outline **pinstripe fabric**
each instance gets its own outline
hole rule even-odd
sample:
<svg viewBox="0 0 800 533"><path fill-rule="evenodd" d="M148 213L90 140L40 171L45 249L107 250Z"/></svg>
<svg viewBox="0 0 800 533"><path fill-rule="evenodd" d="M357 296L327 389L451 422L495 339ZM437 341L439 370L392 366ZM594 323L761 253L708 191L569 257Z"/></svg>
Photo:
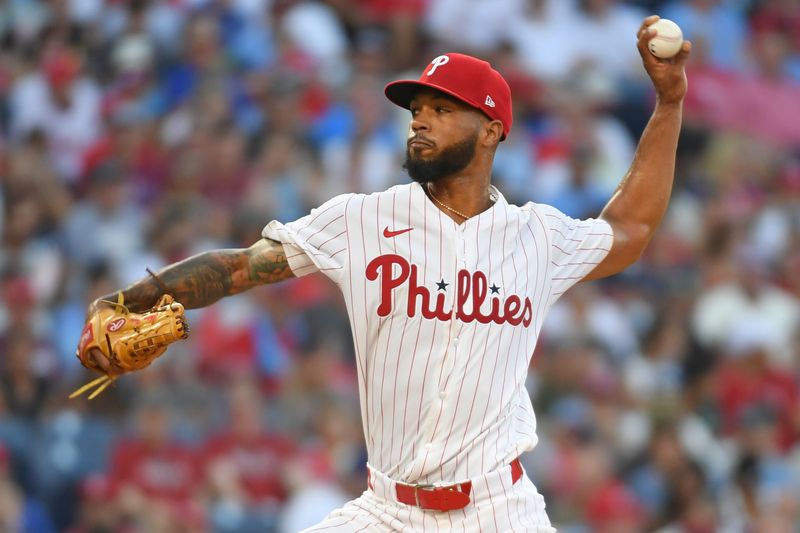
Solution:
<svg viewBox="0 0 800 533"><path fill-rule="evenodd" d="M607 255L613 240L610 227L604 220L573 220L552 207L538 204L509 205L501 194L491 208L459 225L430 202L420 185L413 183L370 195L346 194L332 199L305 217L285 225L273 221L265 227L262 236L283 242L292 271L299 276L320 270L341 288L347 306L356 352L362 417L370 464L391 478L410 483L461 482L500 468L537 444L535 415L524 385L531 357L545 315L556 299L595 267ZM483 526L490 531L501 519L494 515Z"/></svg>

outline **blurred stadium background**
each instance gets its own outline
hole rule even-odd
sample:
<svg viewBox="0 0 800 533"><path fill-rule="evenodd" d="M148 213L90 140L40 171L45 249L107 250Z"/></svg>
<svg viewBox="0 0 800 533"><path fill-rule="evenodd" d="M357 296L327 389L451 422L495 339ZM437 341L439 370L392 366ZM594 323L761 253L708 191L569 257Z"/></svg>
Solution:
<svg viewBox="0 0 800 533"><path fill-rule="evenodd" d="M597 214L628 165L654 99L635 50L635 32L644 14L658 13L677 22L695 45L675 189L669 213L645 257L622 276L574 288L552 310L533 360L528 384L540 421L540 446L522 459L563 532L800 532L800 3L796 0L679 0L675 2L595 0L6 0L0 11L0 531L31 533L294 532L365 489L365 463L349 328L337 289L316 276L258 290L189 314L194 334L147 371L128 376L93 403L65 397L88 378L73 355L88 301L173 261L212 247L247 247L270 219L293 220L339 192L371 192L406 180L400 168L408 116L383 99L383 84L401 75L415 76L430 58L447 51L472 52L492 61L513 85L516 129L498 152L495 182L510 200L550 202L574 217Z"/></svg>

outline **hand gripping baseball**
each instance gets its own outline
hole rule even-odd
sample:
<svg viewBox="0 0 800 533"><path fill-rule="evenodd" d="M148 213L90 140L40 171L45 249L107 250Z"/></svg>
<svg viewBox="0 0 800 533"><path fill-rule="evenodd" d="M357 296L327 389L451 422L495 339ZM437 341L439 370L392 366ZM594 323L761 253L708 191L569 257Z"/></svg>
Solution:
<svg viewBox="0 0 800 533"><path fill-rule="evenodd" d="M669 58L659 58L649 51L650 41L657 36L657 29L651 28L660 18L656 15L645 18L637 34L637 46L646 71L652 82L656 91L658 100L664 103L679 103L684 97L687 90L687 82L684 68L691 51L692 46L689 41L684 41L676 54Z"/></svg>
<svg viewBox="0 0 800 533"><path fill-rule="evenodd" d="M88 368L106 373L105 375L83 386L71 394L70 398L76 397L93 388L98 387L90 394L89 399L93 399L114 382L118 374L100 368L90 354L90 350L97 349L107 358L112 367L123 373L142 369L148 366L165 352L169 344L187 338L189 329L185 318L183 305L173 300L172 296L164 294L155 306L142 313L132 313L124 304L121 292L117 302L102 301L106 306L96 309L89 317L82 333L76 354L81 363Z"/></svg>

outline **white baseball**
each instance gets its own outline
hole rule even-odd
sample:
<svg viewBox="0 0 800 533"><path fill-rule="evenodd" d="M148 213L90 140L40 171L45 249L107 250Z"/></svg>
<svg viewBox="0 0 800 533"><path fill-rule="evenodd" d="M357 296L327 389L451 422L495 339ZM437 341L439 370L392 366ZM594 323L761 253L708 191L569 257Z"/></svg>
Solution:
<svg viewBox="0 0 800 533"><path fill-rule="evenodd" d="M683 43L683 36L680 27L674 22L668 19L660 19L648 27L654 29L658 32L649 42L649 51L657 57L666 59L674 56L679 52Z"/></svg>

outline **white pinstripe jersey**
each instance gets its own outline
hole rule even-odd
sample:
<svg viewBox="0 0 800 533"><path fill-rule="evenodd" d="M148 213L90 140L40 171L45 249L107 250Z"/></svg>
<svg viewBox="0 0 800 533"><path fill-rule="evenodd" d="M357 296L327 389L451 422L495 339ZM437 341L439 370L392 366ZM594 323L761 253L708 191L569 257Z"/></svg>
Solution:
<svg viewBox="0 0 800 533"><path fill-rule="evenodd" d="M284 225L274 220L264 228L263 236L283 243L291 268L297 277L319 270L335 282L343 293L352 327L357 364L362 419L370 465L398 481L428 483L462 481L497 468L537 445L536 420L524 383L543 318L560 295L594 268L607 254L613 239L610 225L601 219L573 220L550 206L528 203L523 206L509 205L499 192L494 206L459 225L436 207L416 182L369 195L349 194L337 196L299 220Z"/></svg>

